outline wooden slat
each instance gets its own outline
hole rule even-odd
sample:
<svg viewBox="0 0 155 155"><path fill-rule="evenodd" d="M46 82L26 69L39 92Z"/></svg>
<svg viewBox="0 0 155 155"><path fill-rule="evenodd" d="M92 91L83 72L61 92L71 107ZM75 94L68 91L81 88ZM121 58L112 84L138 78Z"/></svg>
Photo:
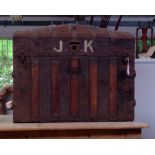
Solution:
<svg viewBox="0 0 155 155"><path fill-rule="evenodd" d="M120 121L130 121L134 120L134 108L135 104L134 93L134 77L132 78L127 78L127 64L123 63L125 61L125 57L124 60L121 57L118 61L118 105L119 103L118 116ZM133 72L133 68L134 68L132 63L131 62L130 69L130 74L134 73Z"/></svg>
<svg viewBox="0 0 155 155"><path fill-rule="evenodd" d="M115 59L111 59L110 62L110 79L109 83L110 81L109 85L110 84L109 88L110 86L109 95L109 119L112 120L116 120L117 118L118 109L117 105L118 107L117 102L117 60Z"/></svg>
<svg viewBox="0 0 155 155"><path fill-rule="evenodd" d="M79 58L71 58L70 61L70 73L71 77L70 82L70 94L71 110L71 119L73 120L77 120L78 118L78 106L79 98L78 100L79 96L79 88L78 79L80 67L80 62Z"/></svg>
<svg viewBox="0 0 155 155"><path fill-rule="evenodd" d="M15 108L14 109L14 122L29 122L30 120L30 112L31 94L31 83L30 85L31 77L31 63L29 58L27 57L26 56L24 64L21 64L19 57L14 57L14 91L13 100Z"/></svg>
<svg viewBox="0 0 155 155"><path fill-rule="evenodd" d="M109 93L109 60L105 58L99 58L98 61L98 119L99 121L108 120L108 111L109 105L108 107L109 103L108 105L109 99L108 95Z"/></svg>
<svg viewBox="0 0 155 155"><path fill-rule="evenodd" d="M59 92L60 108L60 115L61 115L60 117L61 121L69 121L70 117L70 82L69 65L69 58L67 57L61 57L60 60L60 70L59 74L60 72L59 81Z"/></svg>
<svg viewBox="0 0 155 155"><path fill-rule="evenodd" d="M50 58L48 57L41 57L40 60L40 121L42 122L46 122L50 120L51 113L50 112L50 108L51 110L50 105Z"/></svg>
<svg viewBox="0 0 155 155"><path fill-rule="evenodd" d="M84 57L82 57L80 58L80 62L81 68L79 78L79 121L89 121L89 68L88 59Z"/></svg>
<svg viewBox="0 0 155 155"><path fill-rule="evenodd" d="M56 58L52 58L51 61L51 107L52 117L57 118L59 115L59 111L60 113L59 108L60 108L59 103L59 79L58 81L59 75L59 60Z"/></svg>
<svg viewBox="0 0 155 155"><path fill-rule="evenodd" d="M39 58L32 58L32 62L31 71L32 81L31 85L32 89L32 97L31 112L31 121L36 122L38 122L40 118L38 117L40 117L39 114L40 113L39 110L40 110L39 107L40 109L39 104L39 92L40 94L39 89L40 89L39 84L40 84L39 81Z"/></svg>
<svg viewBox="0 0 155 155"><path fill-rule="evenodd" d="M71 87L70 91L71 95L71 118L72 120L77 119L78 115L78 79L76 75L73 75L71 81L70 86L71 84L70 88Z"/></svg>
<svg viewBox="0 0 155 155"><path fill-rule="evenodd" d="M126 64L122 63L122 59L119 59L118 62L118 101L119 105L118 114L119 120L123 120L122 121L126 118L127 112L126 98L126 94L128 93L124 93L123 89L122 91L122 87L124 87L124 79L126 82L126 68L127 70Z"/></svg>
<svg viewBox="0 0 155 155"><path fill-rule="evenodd" d="M98 60L93 60L93 62L91 61L89 65L89 82L90 96L89 94L90 100L90 119L95 120L97 116L97 112L98 96L98 84L97 86L98 80L98 70L97 63L96 61Z"/></svg>

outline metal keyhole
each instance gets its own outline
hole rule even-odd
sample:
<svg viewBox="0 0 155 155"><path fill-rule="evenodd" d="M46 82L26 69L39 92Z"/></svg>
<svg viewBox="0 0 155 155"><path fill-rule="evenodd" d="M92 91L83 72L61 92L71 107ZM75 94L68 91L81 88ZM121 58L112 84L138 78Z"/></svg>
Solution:
<svg viewBox="0 0 155 155"><path fill-rule="evenodd" d="M72 48L73 51L75 52L77 48L76 49L76 45L73 45Z"/></svg>

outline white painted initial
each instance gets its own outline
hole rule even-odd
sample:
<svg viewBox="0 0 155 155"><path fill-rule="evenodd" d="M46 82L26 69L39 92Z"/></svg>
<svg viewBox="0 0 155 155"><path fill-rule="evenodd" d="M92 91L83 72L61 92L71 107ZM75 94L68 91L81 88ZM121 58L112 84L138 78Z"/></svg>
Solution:
<svg viewBox="0 0 155 155"><path fill-rule="evenodd" d="M55 47L53 47L53 50L56 52L62 52L63 50L63 41L61 39L59 42L59 48L58 49Z"/></svg>
<svg viewBox="0 0 155 155"><path fill-rule="evenodd" d="M94 51L92 47L92 42L94 41L90 40L89 43L86 39L84 42L84 52L87 52L88 51L88 47L89 48L91 52L95 52Z"/></svg>

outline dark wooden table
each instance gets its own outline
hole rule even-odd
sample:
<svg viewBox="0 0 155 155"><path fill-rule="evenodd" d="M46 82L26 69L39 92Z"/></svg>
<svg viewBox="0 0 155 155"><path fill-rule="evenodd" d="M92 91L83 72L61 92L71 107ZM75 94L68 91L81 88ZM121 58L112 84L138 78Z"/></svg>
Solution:
<svg viewBox="0 0 155 155"><path fill-rule="evenodd" d="M134 122L94 122L90 123L86 122L72 123L13 123L12 119L12 115L1 115L0 118L0 138L52 138L134 138L141 138L141 132L142 128L146 128L149 126L148 125L144 123Z"/></svg>

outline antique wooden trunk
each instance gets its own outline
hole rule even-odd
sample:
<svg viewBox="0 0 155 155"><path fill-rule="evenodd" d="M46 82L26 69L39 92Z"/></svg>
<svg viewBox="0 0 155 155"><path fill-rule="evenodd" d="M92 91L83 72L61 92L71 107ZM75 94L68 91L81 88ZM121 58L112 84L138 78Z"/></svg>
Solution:
<svg viewBox="0 0 155 155"><path fill-rule="evenodd" d="M134 83L135 73L134 62L135 58L134 45L134 38L129 33L110 31L93 26L71 25L63 25L59 26L51 26L37 30L22 32L17 32L14 36L14 69L13 73L14 83L14 93L13 97L14 107L14 122L42 122L93 121L132 121L134 118L134 108L135 104L134 91Z"/></svg>

